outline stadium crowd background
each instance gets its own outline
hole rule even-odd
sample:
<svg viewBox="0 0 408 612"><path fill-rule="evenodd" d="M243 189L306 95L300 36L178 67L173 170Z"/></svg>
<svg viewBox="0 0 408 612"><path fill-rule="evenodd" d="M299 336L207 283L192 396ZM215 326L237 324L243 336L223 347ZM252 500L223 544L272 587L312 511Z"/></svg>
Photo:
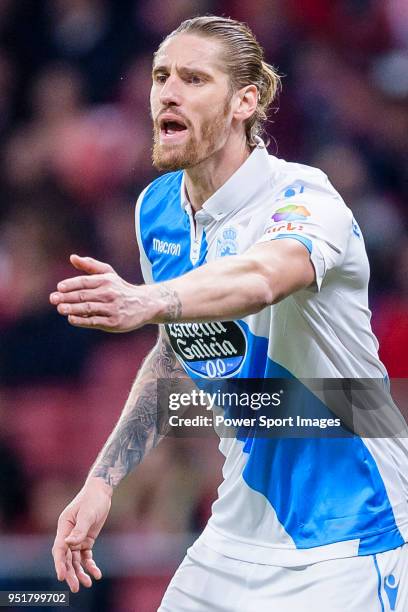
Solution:
<svg viewBox="0 0 408 612"><path fill-rule="evenodd" d="M264 47L267 59L283 74L283 91L267 129L271 137L270 151L290 160L315 165L325 170L352 210L364 233L372 270L370 290L374 329L380 341L382 358L392 377L408 377L408 3L404 0L263 0L211 2L203 0L2 0L0 7L0 542L0 588L60 588L53 577L49 549L59 512L79 489L90 465L119 414L139 364L154 341L154 328L119 336L74 329L48 304L48 295L59 280L73 274L67 258L72 251L105 260L130 282L141 282L133 218L135 198L155 174L150 162L151 128L148 105L152 53L165 35L187 17L208 13L224 14L248 22ZM221 457L215 452L216 440L199 439L165 440L136 473L120 486L98 551L107 579L75 598L73 609L151 612L155 607L190 535L203 528L220 478Z"/></svg>

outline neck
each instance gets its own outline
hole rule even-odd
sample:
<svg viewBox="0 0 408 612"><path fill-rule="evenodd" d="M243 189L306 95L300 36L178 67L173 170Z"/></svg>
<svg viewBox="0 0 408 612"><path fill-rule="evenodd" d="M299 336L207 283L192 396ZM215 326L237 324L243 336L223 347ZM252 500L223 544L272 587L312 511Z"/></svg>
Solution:
<svg viewBox="0 0 408 612"><path fill-rule="evenodd" d="M203 204L207 200L233 175L249 156L251 151L247 144L245 136L237 138L228 138L224 146L202 162L191 168L185 169L185 186L188 198L192 207L195 212L202 208Z"/></svg>

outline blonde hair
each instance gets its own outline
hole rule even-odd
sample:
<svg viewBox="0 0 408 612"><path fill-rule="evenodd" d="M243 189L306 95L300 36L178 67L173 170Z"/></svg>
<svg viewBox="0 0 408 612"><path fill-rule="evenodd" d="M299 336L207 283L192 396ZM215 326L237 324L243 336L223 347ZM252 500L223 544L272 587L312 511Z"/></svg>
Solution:
<svg viewBox="0 0 408 612"><path fill-rule="evenodd" d="M215 38L221 42L224 48L223 59L225 70L230 77L232 89L237 90L248 85L256 85L258 92L258 102L255 112L246 121L245 128L248 145L252 147L256 146L256 137L261 135L264 130L264 125L267 119L267 111L280 89L281 82L280 77L273 66L265 62L263 49L248 26L241 22L228 18L213 16L202 16L183 21L178 28L169 34L164 40L162 44L169 38L181 33L190 33Z"/></svg>

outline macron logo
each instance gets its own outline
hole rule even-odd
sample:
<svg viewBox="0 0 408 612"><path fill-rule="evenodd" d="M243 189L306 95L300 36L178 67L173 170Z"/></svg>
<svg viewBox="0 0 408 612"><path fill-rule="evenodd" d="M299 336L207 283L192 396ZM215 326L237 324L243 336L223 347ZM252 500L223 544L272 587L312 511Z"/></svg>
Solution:
<svg viewBox="0 0 408 612"><path fill-rule="evenodd" d="M384 582L384 589L387 594L390 604L390 608L393 612L395 610L396 602L398 593L399 583L396 583L396 580L393 574L388 575L390 576L385 577Z"/></svg>
<svg viewBox="0 0 408 612"><path fill-rule="evenodd" d="M157 238L153 238L153 249L159 253L163 253L168 254L174 256L179 256L180 254L181 248L180 244L164 241Z"/></svg>

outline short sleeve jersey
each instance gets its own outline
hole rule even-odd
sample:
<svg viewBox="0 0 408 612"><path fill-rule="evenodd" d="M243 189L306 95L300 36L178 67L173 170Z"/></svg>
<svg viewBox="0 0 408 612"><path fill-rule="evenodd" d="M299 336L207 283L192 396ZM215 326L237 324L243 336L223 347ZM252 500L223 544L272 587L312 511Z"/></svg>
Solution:
<svg viewBox="0 0 408 612"><path fill-rule="evenodd" d="M368 303L369 266L362 233L351 212L323 172L308 166L287 162L270 155L260 140L257 146L239 169L209 198L195 215L186 197L183 171L166 174L155 180L141 193L136 208L136 228L145 283L159 282L178 277L206 263L243 253L256 243L285 239L297 240L308 251L315 270L315 284L253 314L236 321L203 323L173 323L165 326L171 346L187 373L194 378L234 377L251 378L295 377L300 378L384 378L388 374L378 357L378 343L371 330ZM202 538L214 550L231 557L260 563L294 566L334 558L372 554L398 547L408 539L407 477L408 471L408 450L404 440L348 438L290 439L221 439L220 448L225 456L224 477Z"/></svg>

